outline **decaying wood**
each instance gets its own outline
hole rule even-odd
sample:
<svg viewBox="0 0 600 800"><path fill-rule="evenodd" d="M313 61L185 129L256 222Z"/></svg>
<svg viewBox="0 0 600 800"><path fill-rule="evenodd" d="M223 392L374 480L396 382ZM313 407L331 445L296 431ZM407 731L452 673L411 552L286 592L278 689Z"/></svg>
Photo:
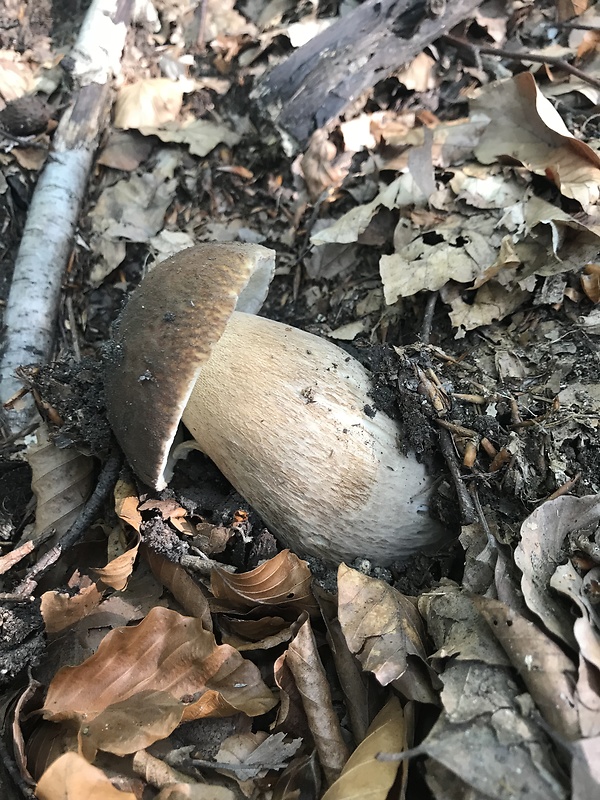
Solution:
<svg viewBox="0 0 600 800"><path fill-rule="evenodd" d="M44 363L50 358L54 343L63 274L71 251L75 228L99 136L110 109L110 90L113 77L118 70L134 0L94 0L88 11L72 54L73 66L71 71L75 86L70 104L63 116L55 133L52 150L35 189L18 253L5 315L6 336L5 349L0 370L0 400L5 403L16 395L23 386L14 372L19 366ZM18 400L6 412L7 429L14 432L27 424L32 412L32 400L27 396Z"/></svg>
<svg viewBox="0 0 600 800"><path fill-rule="evenodd" d="M261 113L274 122L284 138L286 149L291 153L304 146L314 131L327 125L336 118L362 93L413 59L429 44L470 16L481 0L449 0L445 4L428 0L368 0L338 20L273 69L258 85L252 94Z"/></svg>

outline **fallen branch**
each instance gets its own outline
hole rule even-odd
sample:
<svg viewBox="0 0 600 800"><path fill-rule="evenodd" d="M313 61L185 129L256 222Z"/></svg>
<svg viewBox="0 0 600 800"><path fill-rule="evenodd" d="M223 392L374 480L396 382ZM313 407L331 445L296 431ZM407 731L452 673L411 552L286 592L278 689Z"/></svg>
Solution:
<svg viewBox="0 0 600 800"><path fill-rule="evenodd" d="M455 0L444 4L440 14L433 13L433 5L422 0L368 0L339 19L277 66L261 80L252 94L260 111L268 117L282 133L286 149L291 152L305 144L316 129L326 126L340 115L362 93L413 59L428 45L468 17L482 0Z"/></svg>
<svg viewBox="0 0 600 800"><path fill-rule="evenodd" d="M113 76L117 73L134 0L93 0L85 18L72 54L74 65L72 71L75 87L70 105L65 112L55 133L52 151L34 192L17 257L4 320L6 329L5 349L0 370L0 400L5 403L18 395L21 385L15 373L18 366L44 363L50 358L54 344L63 275L71 250L74 233L100 133L110 109L110 89ZM17 399L6 412L7 427L13 433L26 426L33 412L33 400L29 394Z"/></svg>

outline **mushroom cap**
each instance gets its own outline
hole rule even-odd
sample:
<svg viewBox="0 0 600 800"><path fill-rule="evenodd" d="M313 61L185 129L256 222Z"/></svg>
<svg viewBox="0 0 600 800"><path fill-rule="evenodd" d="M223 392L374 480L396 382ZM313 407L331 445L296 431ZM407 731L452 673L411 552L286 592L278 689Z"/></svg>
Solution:
<svg viewBox="0 0 600 800"><path fill-rule="evenodd" d="M266 297L275 266L275 252L260 245L241 243L206 243L182 251L156 265L131 298L116 324L113 339L107 350L105 373L106 406L109 422L130 464L144 482L159 490L166 486L165 469L184 409L198 376L235 309L256 314Z"/></svg>

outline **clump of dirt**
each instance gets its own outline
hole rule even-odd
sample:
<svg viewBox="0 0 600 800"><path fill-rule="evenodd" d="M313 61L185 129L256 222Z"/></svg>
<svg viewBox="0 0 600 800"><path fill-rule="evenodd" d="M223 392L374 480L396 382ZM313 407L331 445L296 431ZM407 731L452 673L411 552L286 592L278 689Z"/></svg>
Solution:
<svg viewBox="0 0 600 800"><path fill-rule="evenodd" d="M105 413L103 371L98 361L90 357L86 357L80 361L55 362L41 368L34 378L34 389L42 399L40 410L49 422L59 426L59 430L53 437L55 444L60 447L75 447L88 454L103 458L107 456L111 448L112 434Z"/></svg>

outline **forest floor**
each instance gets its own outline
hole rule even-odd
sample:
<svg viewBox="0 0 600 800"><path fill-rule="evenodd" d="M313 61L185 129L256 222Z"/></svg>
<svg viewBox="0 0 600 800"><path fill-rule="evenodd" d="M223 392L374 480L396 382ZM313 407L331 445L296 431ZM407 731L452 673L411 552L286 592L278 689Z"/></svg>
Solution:
<svg viewBox="0 0 600 800"><path fill-rule="evenodd" d="M130 26L110 121L102 134L64 281L54 363L28 374L43 424L0 442L0 667L4 797L199 798L269 800L370 797L493 800L587 800L600 795L600 257L600 11L569 3L485 0L464 23L360 96L334 122L295 142L266 120L252 89L310 39L356 7L352 2L293 3L288 0L144 0ZM152 265L197 242L259 243L276 251L276 272L261 314L331 340L372 371L372 410L395 418L403 446L425 463L435 485L431 511L451 536L445 547L384 567L363 557L339 566L285 549L250 506L198 451L179 463L168 490L152 493L117 459L104 407L102 352L126 299ZM6 0L0 19L0 296L4 308L29 204L71 90L66 60L88 7L83 2ZM28 596L14 594L53 545L84 518L79 540L30 583ZM102 495L90 521L83 515L93 489Z"/></svg>

